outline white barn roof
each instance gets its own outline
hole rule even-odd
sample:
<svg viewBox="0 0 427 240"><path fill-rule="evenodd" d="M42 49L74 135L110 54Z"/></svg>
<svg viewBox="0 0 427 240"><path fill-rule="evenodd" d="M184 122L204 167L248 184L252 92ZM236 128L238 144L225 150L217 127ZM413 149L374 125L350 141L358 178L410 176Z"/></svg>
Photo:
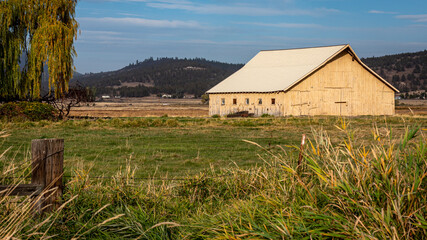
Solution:
<svg viewBox="0 0 427 240"><path fill-rule="evenodd" d="M321 67L334 57L346 49L348 47L360 64L395 91L399 91L383 79L377 74L361 62L349 45L339 45L335 46L319 47L297 49L261 51L242 68L206 92L209 93L232 93L251 92L255 93L260 92L270 92L285 91L296 84Z"/></svg>

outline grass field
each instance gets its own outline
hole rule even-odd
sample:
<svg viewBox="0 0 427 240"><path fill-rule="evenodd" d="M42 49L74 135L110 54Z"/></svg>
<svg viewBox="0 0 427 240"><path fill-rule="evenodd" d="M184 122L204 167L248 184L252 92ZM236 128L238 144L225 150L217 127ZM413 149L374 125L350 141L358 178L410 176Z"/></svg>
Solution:
<svg viewBox="0 0 427 240"><path fill-rule="evenodd" d="M0 239L239 239L427 239L427 156L426 133L427 119L423 117L375 117L339 118L331 117L232 119L204 118L158 118L138 118L27 122L0 122L0 184L9 183L11 175L14 182L20 181L29 170L20 164L29 161L29 149L31 138L65 138L65 170L67 175L61 207L52 213L36 218L31 211L32 197L22 198L0 194ZM305 147L301 166L297 164L301 134L307 134L309 140ZM89 176L109 176L95 180ZM134 176L149 177L150 179L135 179ZM158 180L158 178L178 178L175 180Z"/></svg>
<svg viewBox="0 0 427 240"><path fill-rule="evenodd" d="M65 163L66 175L70 175L75 167L83 167L90 170L92 176L110 176L117 171L128 162L136 169L136 177L161 176L184 176L212 168L217 169L237 166L243 168L247 168L264 162L257 154L264 154L262 149L241 140L249 140L268 148L277 149L277 145L284 146L298 146L301 140L302 134L310 135L313 130L326 130L334 143L339 143L342 134L338 128L342 123L340 118L322 117L314 118L271 118L249 119L215 119L193 118L140 118L84 120L73 120L61 122L44 122L2 123L1 128L11 135L0 143L0 153L12 146L5 157L19 162L28 157L31 140L41 138L65 138ZM381 134L385 134L392 127L395 137L402 135L406 125L415 124L426 126L426 118L404 117L363 117L359 118L344 119L355 131L356 139L358 144L367 144L373 139L371 129L375 124L380 130ZM289 152L296 151L292 148L288 148Z"/></svg>

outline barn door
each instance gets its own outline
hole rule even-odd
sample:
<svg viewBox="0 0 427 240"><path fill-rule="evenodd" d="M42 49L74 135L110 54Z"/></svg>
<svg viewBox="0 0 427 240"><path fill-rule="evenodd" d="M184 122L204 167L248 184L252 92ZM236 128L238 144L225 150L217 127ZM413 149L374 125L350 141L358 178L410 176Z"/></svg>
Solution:
<svg viewBox="0 0 427 240"><path fill-rule="evenodd" d="M341 89L341 103L342 101L341 108L341 116L347 116L351 115L350 102L350 98L351 94L350 89L346 88L345 89Z"/></svg>
<svg viewBox="0 0 427 240"><path fill-rule="evenodd" d="M303 115L309 115L309 92L307 91L300 91L300 114Z"/></svg>
<svg viewBox="0 0 427 240"><path fill-rule="evenodd" d="M349 108L349 98L348 100L349 95L349 91L345 89L336 89L339 91L337 91L338 97L337 95L335 99L337 99L335 102L337 105L336 109L338 110L338 114L341 116L346 116L350 115Z"/></svg>
<svg viewBox="0 0 427 240"><path fill-rule="evenodd" d="M340 94L341 94L340 89L332 88L328 88L325 95L325 102L323 112L323 114L330 115L340 115L340 97L341 99Z"/></svg>

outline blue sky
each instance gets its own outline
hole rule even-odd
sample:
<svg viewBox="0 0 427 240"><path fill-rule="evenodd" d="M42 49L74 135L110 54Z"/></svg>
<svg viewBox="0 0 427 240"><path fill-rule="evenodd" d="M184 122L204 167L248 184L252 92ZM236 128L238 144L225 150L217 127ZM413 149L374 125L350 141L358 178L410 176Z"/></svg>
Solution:
<svg viewBox="0 0 427 240"><path fill-rule="evenodd" d="M245 63L260 50L332 45L349 43L360 57L380 56L390 54L419 51L427 49L427 1L421 0L357 0L245 0L208 0L204 1L188 0L80 0L77 5L76 16L81 32L75 44L78 56L74 59L77 71L82 73L106 71L119 69L133 62L151 57L184 57L191 58L198 57L232 63Z"/></svg>

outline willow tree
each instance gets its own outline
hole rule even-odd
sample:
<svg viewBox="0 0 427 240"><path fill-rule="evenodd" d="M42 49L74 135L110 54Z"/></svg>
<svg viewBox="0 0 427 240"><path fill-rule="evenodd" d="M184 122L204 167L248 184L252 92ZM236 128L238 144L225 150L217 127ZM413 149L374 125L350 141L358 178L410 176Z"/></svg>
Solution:
<svg viewBox="0 0 427 240"><path fill-rule="evenodd" d="M75 19L75 8L78 0L0 0L0 98L4 99L19 98L29 98L36 99L40 97L41 83L44 64L48 64L49 86L49 91L53 88L56 98L61 97L68 89L68 82L72 77L74 69L73 58L77 55L73 45L77 35L78 24ZM21 59L25 59L25 62L20 62Z"/></svg>

